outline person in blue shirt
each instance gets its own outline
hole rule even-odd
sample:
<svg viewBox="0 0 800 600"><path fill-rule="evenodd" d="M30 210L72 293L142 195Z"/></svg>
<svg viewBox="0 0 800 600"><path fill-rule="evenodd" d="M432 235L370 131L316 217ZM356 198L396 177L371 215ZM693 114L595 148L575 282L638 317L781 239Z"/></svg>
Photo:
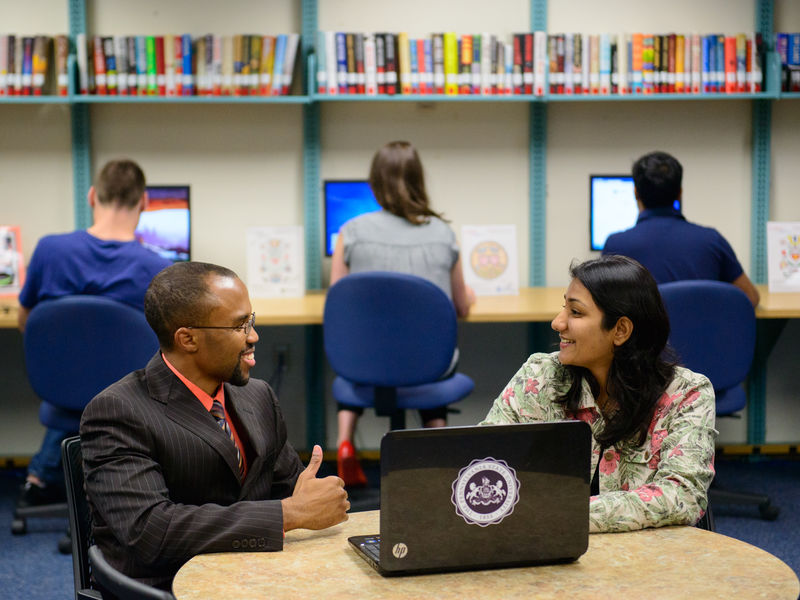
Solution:
<svg viewBox="0 0 800 600"><path fill-rule="evenodd" d="M123 302L143 312L145 292L153 276L172 263L142 246L133 236L140 216L147 204L145 177L141 168L130 159L111 160L104 166L88 193L88 202L93 214L93 225L87 229L64 234L49 235L40 239L28 265L27 276L19 297L18 325L23 334L30 311L40 302L70 295L99 295ZM62 500L65 493L60 454L61 440L76 433L47 428L40 450L30 461L27 477L18 500L18 507L46 504Z"/></svg>
<svg viewBox="0 0 800 600"><path fill-rule="evenodd" d="M759 301L759 293L744 271L728 241L715 229L688 222L679 210L674 209L674 202L682 197L682 167L679 161L665 152L656 151L644 155L634 163L632 173L639 214L637 224L633 228L608 236L602 255L622 255L635 259L647 268L659 284L680 280L707 279L731 283L743 291L755 308Z"/></svg>

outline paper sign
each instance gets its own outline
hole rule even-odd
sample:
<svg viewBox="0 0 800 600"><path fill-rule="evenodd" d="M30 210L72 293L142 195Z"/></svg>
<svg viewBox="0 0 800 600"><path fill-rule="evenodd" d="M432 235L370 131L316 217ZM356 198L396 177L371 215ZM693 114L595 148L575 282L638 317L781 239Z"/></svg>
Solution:
<svg viewBox="0 0 800 600"><path fill-rule="evenodd" d="M517 295L519 288L516 231L516 225L496 225L482 226L464 225L461 231L462 262L465 280L478 296L487 295Z"/></svg>
<svg viewBox="0 0 800 600"><path fill-rule="evenodd" d="M13 296L18 295L24 282L25 268L21 248L21 241L20 228L16 226L0 226L0 296Z"/></svg>
<svg viewBox="0 0 800 600"><path fill-rule="evenodd" d="M305 293L305 271L303 237L303 226L282 226L280 227L255 227L247 229L247 259L248 287L252 297L302 297Z"/></svg>
<svg viewBox="0 0 800 600"><path fill-rule="evenodd" d="M768 285L769 292L800 292L800 222L767 222L767 251Z"/></svg>

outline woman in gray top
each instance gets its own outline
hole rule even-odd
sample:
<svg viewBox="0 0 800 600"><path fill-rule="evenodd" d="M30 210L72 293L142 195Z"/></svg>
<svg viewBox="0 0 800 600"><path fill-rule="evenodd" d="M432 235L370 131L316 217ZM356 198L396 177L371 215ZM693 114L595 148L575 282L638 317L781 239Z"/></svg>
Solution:
<svg viewBox="0 0 800 600"><path fill-rule="evenodd" d="M382 210L354 218L341 228L332 257L331 286L349 273L380 270L406 273L427 279L443 290L453 302L459 317L466 317L475 299L474 292L465 284L455 234L439 213L431 209L425 186L423 168L416 149L407 141L394 141L385 145L373 157L368 181ZM350 486L366 484L366 480L356 457L352 442L359 413L349 407L340 406L338 413L338 475ZM446 406L439 410L421 411L424 427L441 427L446 425Z"/></svg>

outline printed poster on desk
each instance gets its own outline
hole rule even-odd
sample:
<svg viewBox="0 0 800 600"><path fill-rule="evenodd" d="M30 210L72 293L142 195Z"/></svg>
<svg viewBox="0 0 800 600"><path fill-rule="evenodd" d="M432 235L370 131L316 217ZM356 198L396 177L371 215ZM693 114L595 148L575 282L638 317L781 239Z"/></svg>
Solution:
<svg viewBox="0 0 800 600"><path fill-rule="evenodd" d="M21 238L19 226L6 226L0 225L0 296L18 296L24 282L25 267L21 249Z"/></svg>
<svg viewBox="0 0 800 600"><path fill-rule="evenodd" d="M305 293L305 278L303 232L303 226L276 226L274 227L252 227L247 229L247 261L248 287L252 296L260 298L279 297L302 297Z"/></svg>
<svg viewBox="0 0 800 600"><path fill-rule="evenodd" d="M461 257L465 280L478 296L499 295L517 295L519 290L518 264L515 225L491 225L487 226L465 225L461 231Z"/></svg>
<svg viewBox="0 0 800 600"><path fill-rule="evenodd" d="M768 286L769 292L800 292L800 222L767 222Z"/></svg>

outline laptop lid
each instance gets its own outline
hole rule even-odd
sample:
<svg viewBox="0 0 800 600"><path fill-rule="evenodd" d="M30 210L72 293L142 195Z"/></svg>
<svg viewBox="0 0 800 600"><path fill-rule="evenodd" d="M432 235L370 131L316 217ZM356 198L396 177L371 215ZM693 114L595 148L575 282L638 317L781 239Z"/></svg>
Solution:
<svg viewBox="0 0 800 600"><path fill-rule="evenodd" d="M591 433L588 424L577 421L392 431L385 435L381 444L380 570L386 574L475 569L548 563L575 560L588 548Z"/></svg>

